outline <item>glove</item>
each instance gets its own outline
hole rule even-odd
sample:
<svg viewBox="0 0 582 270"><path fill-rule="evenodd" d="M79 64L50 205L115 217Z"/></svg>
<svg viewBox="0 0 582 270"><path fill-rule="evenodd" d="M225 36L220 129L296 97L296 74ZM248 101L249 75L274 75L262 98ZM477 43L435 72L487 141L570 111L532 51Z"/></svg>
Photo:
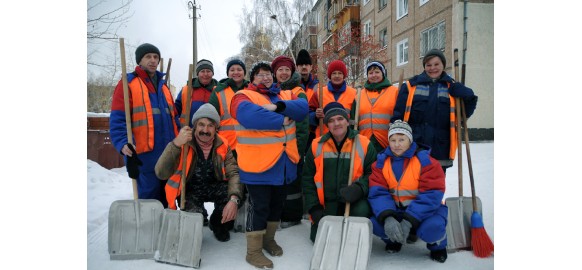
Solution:
<svg viewBox="0 0 582 270"><path fill-rule="evenodd" d="M129 177L133 179L137 179L140 173L139 170L139 166L143 165L143 163L139 159L136 151L132 145L128 143L129 144L126 144L132 152L132 156L127 156L126 167Z"/></svg>
<svg viewBox="0 0 582 270"><path fill-rule="evenodd" d="M473 95L470 91L467 91L468 88L467 88L462 84L459 82L456 82L452 83L449 90L449 94L454 97L465 98L469 97Z"/></svg>
<svg viewBox="0 0 582 270"><path fill-rule="evenodd" d="M408 238L409 234L412 227L412 225L408 220L404 219L400 222L400 223L402 231L402 235L405 242Z"/></svg>
<svg viewBox="0 0 582 270"><path fill-rule="evenodd" d="M352 203L358 200L363 197L363 192L362 188L358 185L357 184L353 184L340 189L340 194L341 196L340 201L344 201L347 202Z"/></svg>
<svg viewBox="0 0 582 270"><path fill-rule="evenodd" d="M309 210L309 213L313 222L313 224L318 224L321 219L324 215L323 207L320 205L316 205Z"/></svg>
<svg viewBox="0 0 582 270"><path fill-rule="evenodd" d="M403 238L403 234L401 225L394 217L390 216L385 220L384 227L385 233L392 242L404 243L405 239L407 238Z"/></svg>

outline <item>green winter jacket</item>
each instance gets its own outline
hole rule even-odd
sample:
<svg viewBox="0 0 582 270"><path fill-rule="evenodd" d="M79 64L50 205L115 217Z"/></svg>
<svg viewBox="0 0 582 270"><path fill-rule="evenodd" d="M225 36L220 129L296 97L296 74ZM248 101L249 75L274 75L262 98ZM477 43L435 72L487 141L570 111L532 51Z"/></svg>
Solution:
<svg viewBox="0 0 582 270"><path fill-rule="evenodd" d="M296 134L298 150L300 155L301 160L305 155L304 151L306 150L309 133L309 117L305 117L303 121L296 122ZM292 74L290 79L280 84L282 90L291 90L297 87L301 87L305 91L301 86L300 82L301 78L298 72ZM298 98L303 98L308 102L305 92L301 92L303 93L298 94Z"/></svg>

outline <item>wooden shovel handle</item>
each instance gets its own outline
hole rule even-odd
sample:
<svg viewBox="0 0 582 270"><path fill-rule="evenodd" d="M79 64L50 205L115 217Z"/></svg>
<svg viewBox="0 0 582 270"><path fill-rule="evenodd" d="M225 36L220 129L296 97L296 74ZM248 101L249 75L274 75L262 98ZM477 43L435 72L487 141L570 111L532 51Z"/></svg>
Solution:
<svg viewBox="0 0 582 270"><path fill-rule="evenodd" d="M355 134L354 138L352 141L352 146L350 156L350 165L348 179L348 186L352 185L352 180L354 172L355 155L356 151L356 137L359 134ZM359 106L360 108L360 96L361 88L358 87L356 94L356 108L354 120L355 120L354 128L354 131L358 131ZM344 217L349 217L350 209L350 203L346 202L345 208Z"/></svg>
<svg viewBox="0 0 582 270"><path fill-rule="evenodd" d="M189 147L187 143L182 146L183 148L182 165L181 188L181 192L180 209L184 210L186 201L185 196L186 191L187 169L187 158ZM189 70L187 88L186 99L184 104L185 108L184 113L184 125L188 126L190 121L191 99L192 88L193 80L193 70L194 64L189 64Z"/></svg>
<svg viewBox="0 0 582 270"><path fill-rule="evenodd" d="M455 122L457 137L457 142L458 178L459 197L463 197L463 172L462 167L463 169L462 162L462 142L461 135L462 137L461 125L460 120L461 122L461 108L460 106L461 102L461 98L455 98L455 104L456 102L455 110L456 114L455 117ZM459 78L459 67L458 50L456 47L454 50L454 59L455 75L455 79L458 80Z"/></svg>
<svg viewBox="0 0 582 270"><path fill-rule="evenodd" d="M321 70L319 73L318 71L318 75L320 79L320 80L318 83L318 102L319 108L323 109L323 88L322 83L323 85L322 79L323 81L323 74ZM319 124L320 136L323 136L324 132L324 127L323 118L319 118Z"/></svg>
<svg viewBox="0 0 582 270"><path fill-rule="evenodd" d="M169 88L170 72L171 65L172 61L172 58L169 58L168 63L168 64L165 77L166 82L166 86Z"/></svg>
<svg viewBox="0 0 582 270"><path fill-rule="evenodd" d="M124 38L119 38L120 49L122 81L124 100L125 118L126 122L127 138L128 143L133 143L132 135L131 122L131 117L129 101L129 90L127 78L126 65L125 53L124 42ZM137 180L132 178L133 196L134 200L138 200Z"/></svg>

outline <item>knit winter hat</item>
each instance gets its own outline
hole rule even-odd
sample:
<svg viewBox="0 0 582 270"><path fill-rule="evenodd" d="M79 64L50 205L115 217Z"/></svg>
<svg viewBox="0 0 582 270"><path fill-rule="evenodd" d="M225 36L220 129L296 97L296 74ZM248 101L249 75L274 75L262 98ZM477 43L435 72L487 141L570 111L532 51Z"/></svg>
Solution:
<svg viewBox="0 0 582 270"><path fill-rule="evenodd" d="M337 102L331 102L325 106L324 109L324 123L327 124L330 118L337 115L340 115L349 121L348 112L343 106L343 105Z"/></svg>
<svg viewBox="0 0 582 270"><path fill-rule="evenodd" d="M367 75L369 70L373 67L378 67L381 71L383 75L383 79L386 78L387 74L386 75L386 70L384 66L381 62L377 61L371 61L366 67L366 77Z"/></svg>
<svg viewBox="0 0 582 270"><path fill-rule="evenodd" d="M395 122L391 124L389 129L388 138L394 134L401 134L405 135L409 138L411 143L413 142L412 130L410 126L407 122L403 122L402 120L396 120Z"/></svg>
<svg viewBox="0 0 582 270"><path fill-rule="evenodd" d="M148 53L154 53L158 54L158 57L161 58L161 55L159 49L153 45L148 43L144 43L144 44L139 45L136 49L135 53L136 59L137 64L139 64L142 58Z"/></svg>
<svg viewBox="0 0 582 270"><path fill-rule="evenodd" d="M196 74L197 74L203 69L208 69L212 71L214 73L213 67L213 63L210 61L205 59L201 59L201 60L197 62L196 67Z"/></svg>
<svg viewBox="0 0 582 270"><path fill-rule="evenodd" d="M227 64L226 72L228 75L228 72L231 66L236 65L238 65L242 67L245 76L246 74L246 68L245 63L238 59L231 59Z"/></svg>
<svg viewBox="0 0 582 270"><path fill-rule="evenodd" d="M446 66L446 59L443 53L438 49L432 49L426 53L423 59L423 69L428 59L429 61L430 56L436 56L440 58L443 64L443 68L447 67Z"/></svg>
<svg viewBox="0 0 582 270"><path fill-rule="evenodd" d="M347 68L343 61L339 60L334 60L328 65L327 72L328 79L331 79L331 74L335 71L339 71L343 73L345 79L346 76L347 78Z"/></svg>
<svg viewBox="0 0 582 270"><path fill-rule="evenodd" d="M254 80L255 75L261 70L261 69L270 71L272 73L273 71L270 65L266 62L257 62L252 66L250 76L250 82L252 83Z"/></svg>
<svg viewBox="0 0 582 270"><path fill-rule="evenodd" d="M308 51L304 49L303 49L299 51L296 60L296 65L300 65L305 64L312 65L312 61L310 55Z"/></svg>
<svg viewBox="0 0 582 270"><path fill-rule="evenodd" d="M207 118L214 122L216 124L217 128L220 126L220 119L219 115L214 106L209 103L206 103L201 106L198 109L194 114L191 121L192 125L194 126L197 120L201 118Z"/></svg>
<svg viewBox="0 0 582 270"><path fill-rule="evenodd" d="M290 68L292 75L295 71L296 67L292 59L286 56L282 55L277 57L272 61L271 66L271 67L274 73L275 72L282 66L286 66Z"/></svg>

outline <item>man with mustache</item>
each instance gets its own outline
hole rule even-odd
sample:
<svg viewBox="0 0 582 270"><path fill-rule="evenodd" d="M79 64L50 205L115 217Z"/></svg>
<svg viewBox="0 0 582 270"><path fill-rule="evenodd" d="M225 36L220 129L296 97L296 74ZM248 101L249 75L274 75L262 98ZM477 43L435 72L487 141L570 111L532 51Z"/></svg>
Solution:
<svg viewBox="0 0 582 270"><path fill-rule="evenodd" d="M224 242L230 239L229 230L233 228L242 195L237 162L232 153L227 140L217 133L220 123L220 118L216 110L210 103L201 106L193 115L192 121L193 129L186 125L182 127L177 137L166 146L155 167L156 175L161 179L169 179L165 189L169 207L175 210L180 197L180 187L183 183L181 179L184 161L183 154L185 147L189 147L186 163L187 177L185 182L186 186L185 208L180 210L196 213L202 213L204 209L204 202L214 202L214 210L210 217L209 227L213 232L217 240Z"/></svg>

